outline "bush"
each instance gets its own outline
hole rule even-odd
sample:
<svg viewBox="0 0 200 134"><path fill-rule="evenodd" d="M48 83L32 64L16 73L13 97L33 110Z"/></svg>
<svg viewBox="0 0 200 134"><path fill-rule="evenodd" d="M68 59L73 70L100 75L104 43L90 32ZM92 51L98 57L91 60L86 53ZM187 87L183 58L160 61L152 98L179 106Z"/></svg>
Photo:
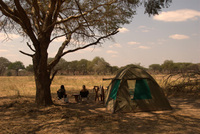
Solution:
<svg viewBox="0 0 200 134"><path fill-rule="evenodd" d="M200 96L200 79L200 75L199 71L190 71L186 72L179 72L171 74L165 75L163 79L163 84L165 91L168 96L175 96L179 95L184 96L190 95L192 94L196 96Z"/></svg>

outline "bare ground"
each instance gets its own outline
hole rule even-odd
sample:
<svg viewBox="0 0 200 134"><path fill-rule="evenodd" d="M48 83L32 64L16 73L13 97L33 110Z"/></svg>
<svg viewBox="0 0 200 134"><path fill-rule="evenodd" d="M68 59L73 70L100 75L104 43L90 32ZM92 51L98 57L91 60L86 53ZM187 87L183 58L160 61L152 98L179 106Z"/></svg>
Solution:
<svg viewBox="0 0 200 134"><path fill-rule="evenodd" d="M154 133L191 134L195 134L200 133L200 98L193 99L189 98L179 98L171 97L169 100L173 110L167 111L142 112L132 113L123 113L111 114L106 111L102 103L98 102L94 102L92 96L87 103L76 103L73 97L69 95L70 97L70 103L66 104L62 100L58 100L54 94L53 96L53 101L56 104L48 107L37 107L34 102L34 97L0 97L0 134L5 134L12 133L19 134L28 133L35 134L33 133L40 134L48 133L51 134L62 133L66 134L70 133L75 134L119 134L126 134L151 133L156 134Z"/></svg>

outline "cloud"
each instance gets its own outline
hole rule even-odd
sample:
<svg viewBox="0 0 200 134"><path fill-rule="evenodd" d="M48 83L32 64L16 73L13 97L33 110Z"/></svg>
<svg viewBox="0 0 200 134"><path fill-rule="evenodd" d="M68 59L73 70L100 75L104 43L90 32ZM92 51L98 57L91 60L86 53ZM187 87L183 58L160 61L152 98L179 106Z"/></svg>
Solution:
<svg viewBox="0 0 200 134"><path fill-rule="evenodd" d="M157 44L162 44L167 41L166 40L166 39L158 39L157 42Z"/></svg>
<svg viewBox="0 0 200 134"><path fill-rule="evenodd" d="M119 56L115 55L112 55L113 56L110 56L114 58Z"/></svg>
<svg viewBox="0 0 200 134"><path fill-rule="evenodd" d="M146 28L146 26L142 25L137 28L141 29Z"/></svg>
<svg viewBox="0 0 200 134"><path fill-rule="evenodd" d="M141 26L138 27L138 30L139 28L141 32L151 32L149 31L154 29L155 28L150 28L146 26L141 25Z"/></svg>
<svg viewBox="0 0 200 134"><path fill-rule="evenodd" d="M130 31L126 28L119 28L119 32L121 33L125 33Z"/></svg>
<svg viewBox="0 0 200 134"><path fill-rule="evenodd" d="M150 49L150 47L146 46L140 46L137 48L144 49Z"/></svg>
<svg viewBox="0 0 200 134"><path fill-rule="evenodd" d="M108 46L111 48L115 47L119 48L123 47L119 44L118 43Z"/></svg>
<svg viewBox="0 0 200 134"><path fill-rule="evenodd" d="M112 45L115 47L121 48L122 46L121 45L117 43L117 44Z"/></svg>
<svg viewBox="0 0 200 134"><path fill-rule="evenodd" d="M173 34L175 35L170 35L169 38L176 39L176 40L189 39L189 36L185 35L177 34Z"/></svg>
<svg viewBox="0 0 200 134"><path fill-rule="evenodd" d="M140 42L136 42L132 41L133 42L128 42L129 45L135 45L142 44Z"/></svg>
<svg viewBox="0 0 200 134"><path fill-rule="evenodd" d="M8 50L2 49L0 49L0 52L8 52Z"/></svg>
<svg viewBox="0 0 200 134"><path fill-rule="evenodd" d="M160 13L160 14L153 17L154 20L169 22L180 22L190 20L197 20L198 18L199 16L200 18L200 11L193 10L189 9L183 9L181 10L172 11L164 12Z"/></svg>
<svg viewBox="0 0 200 134"><path fill-rule="evenodd" d="M109 50L107 51L106 52L106 53L111 54L117 54L118 52L117 51Z"/></svg>
<svg viewBox="0 0 200 134"><path fill-rule="evenodd" d="M148 42L148 44L153 45L160 45L164 44L167 40L165 39L160 38L162 39L158 39L154 42Z"/></svg>

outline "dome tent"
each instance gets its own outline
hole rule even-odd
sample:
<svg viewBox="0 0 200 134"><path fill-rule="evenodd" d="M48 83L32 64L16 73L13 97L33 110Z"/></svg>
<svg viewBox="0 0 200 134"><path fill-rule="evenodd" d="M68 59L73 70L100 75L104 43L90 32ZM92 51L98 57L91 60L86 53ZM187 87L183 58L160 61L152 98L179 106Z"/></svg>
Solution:
<svg viewBox="0 0 200 134"><path fill-rule="evenodd" d="M163 91L153 77L144 70L143 69L136 66L129 66L119 71L119 72L111 82L108 88L106 97L105 98L105 102L107 109L108 110L114 113L119 111L122 112L130 112L143 111L164 110L170 110L172 109L166 97L165 96Z"/></svg>

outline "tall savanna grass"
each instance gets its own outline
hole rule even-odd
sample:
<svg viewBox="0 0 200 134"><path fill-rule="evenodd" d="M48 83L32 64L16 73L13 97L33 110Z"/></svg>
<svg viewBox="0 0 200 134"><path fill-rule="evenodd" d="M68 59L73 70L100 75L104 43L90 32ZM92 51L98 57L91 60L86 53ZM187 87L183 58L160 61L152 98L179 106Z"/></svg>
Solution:
<svg viewBox="0 0 200 134"><path fill-rule="evenodd" d="M64 85L67 91L73 92L75 93L81 90L82 86L82 85L86 85L86 88L91 89L95 86L99 86L102 85L106 87L109 85L110 81L104 81L101 79L106 78L112 78L113 76L95 76L90 75L92 76L56 76L53 81L51 85L51 92L52 94L56 93L57 89L61 88L60 87L60 85ZM0 97L9 96L30 96L35 95L36 91L35 83L34 81L34 77L32 76L16 76L6 77L2 76L4 77L0 77L0 86L1 84L0 91Z"/></svg>
<svg viewBox="0 0 200 134"><path fill-rule="evenodd" d="M0 86L1 84L0 91L0 97L9 96L18 95L16 96L25 95L34 95L35 93L35 86L34 77L32 76L17 76L19 77L13 76L8 76L10 77L2 76L4 77L0 77Z"/></svg>
<svg viewBox="0 0 200 134"><path fill-rule="evenodd" d="M102 85L106 87L110 84L110 80L106 81L101 80L104 78L112 78L115 76L107 76L89 75L86 75L82 76L56 76L53 81L51 85L51 93L55 95L57 91L60 87L60 85L64 85L66 89L67 93L79 93L82 87L82 85L86 85L86 88L91 89L93 89L94 86L98 86ZM10 76L12 77L7 76L3 76L1 77L0 78L0 97L9 96L35 96L36 90L34 79L34 76ZM163 74L159 74L155 75L152 75L158 83L164 90L164 92L168 95L176 93L177 94L183 93L194 92L199 94L199 88L200 90L199 84L195 85L193 89L191 90L185 87L186 85L188 88L187 83L182 86L182 79L177 80L177 76L172 78L166 82L165 83L167 77Z"/></svg>

